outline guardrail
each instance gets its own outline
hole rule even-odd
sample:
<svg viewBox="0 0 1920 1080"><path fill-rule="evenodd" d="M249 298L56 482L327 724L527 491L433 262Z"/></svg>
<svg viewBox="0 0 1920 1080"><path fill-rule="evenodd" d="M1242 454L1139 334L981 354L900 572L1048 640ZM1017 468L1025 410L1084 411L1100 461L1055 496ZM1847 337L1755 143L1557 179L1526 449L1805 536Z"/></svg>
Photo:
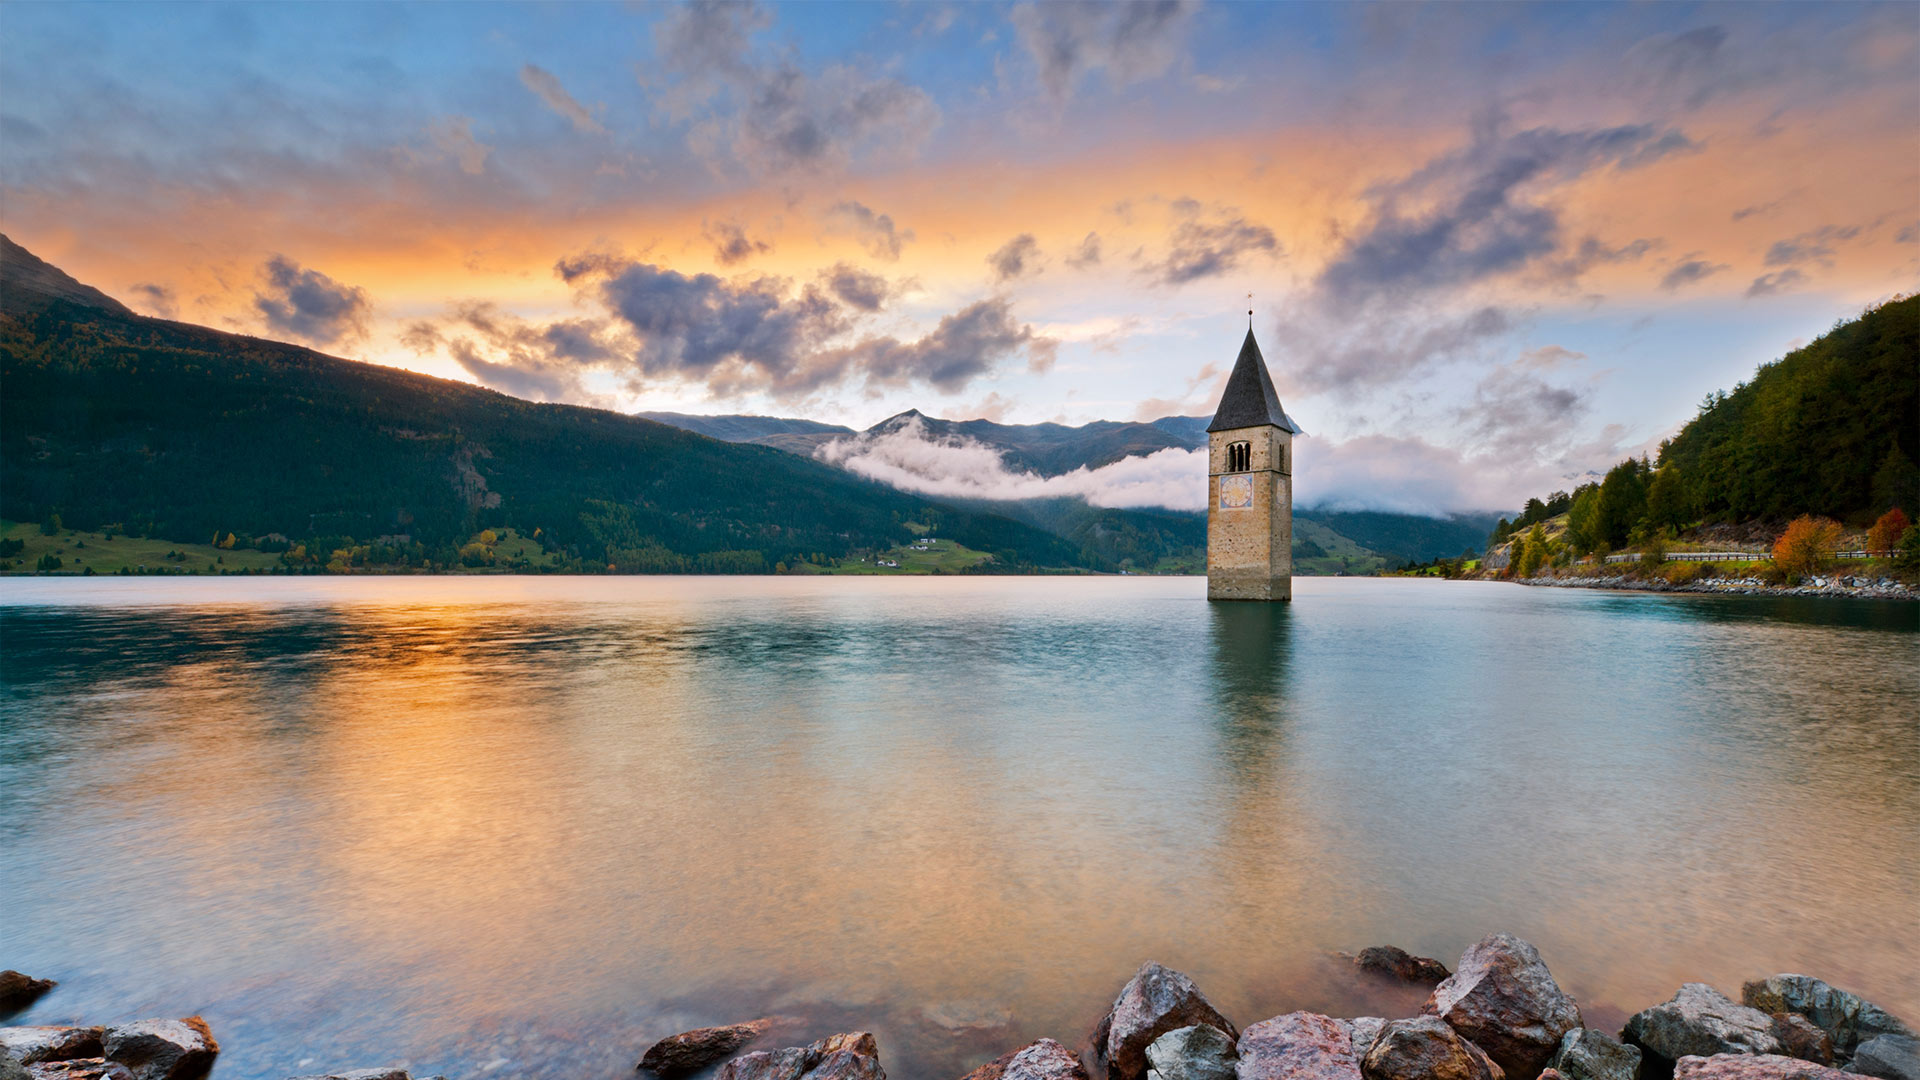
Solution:
<svg viewBox="0 0 1920 1080"><path fill-rule="evenodd" d="M1771 561L1772 555L1768 552L1748 552L1744 551L1720 552L1669 551L1665 557L1667 561L1734 562ZM1832 552L1830 557L1845 559L1859 559L1889 557L1895 553L1890 550L1853 550ZM1609 564L1641 561L1643 553L1621 553L1605 556L1605 562Z"/></svg>

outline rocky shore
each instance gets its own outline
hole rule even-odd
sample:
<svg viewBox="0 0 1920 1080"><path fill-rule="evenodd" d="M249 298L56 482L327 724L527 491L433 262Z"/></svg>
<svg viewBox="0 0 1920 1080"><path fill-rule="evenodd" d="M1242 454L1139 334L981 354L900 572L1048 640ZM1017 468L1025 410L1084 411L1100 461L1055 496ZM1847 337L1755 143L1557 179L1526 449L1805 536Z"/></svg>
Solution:
<svg viewBox="0 0 1920 1080"><path fill-rule="evenodd" d="M1124 985L1090 1035L1072 1045L1043 1037L980 1065L960 1080L1858 1080L1920 1080L1920 1038L1909 1025L1862 998L1806 974L1780 974L1745 983L1738 1003L1705 983L1685 983L1668 999L1632 1015L1618 1033L1587 1027L1577 1002L1561 990L1534 946L1510 934L1494 934L1467 948L1454 972L1439 961L1380 946L1343 958L1365 972L1432 990L1415 1016L1339 1018L1301 1010L1238 1027L1184 974L1148 962ZM220 1051L206 1023L194 1017L107 1027L0 1027L0 1080L202 1080ZM779 1045L801 1025L791 1017L765 1017L668 1035L639 1055L638 1074L660 1080L886 1080L879 1047L871 1032L851 1031L799 1045ZM0 976L0 1011L20 1010L53 984L4 971ZM416 1080L402 1067L329 1072L296 1080Z"/></svg>
<svg viewBox="0 0 1920 1080"><path fill-rule="evenodd" d="M1548 575L1513 579L1523 585L1570 588L1611 589L1675 593L1710 593L1767 596L1840 596L1862 598L1920 600L1920 590L1891 579L1844 575L1812 578L1798 585L1775 585L1754 577L1710 577L1675 583L1656 577L1649 578L1623 574L1601 575Z"/></svg>

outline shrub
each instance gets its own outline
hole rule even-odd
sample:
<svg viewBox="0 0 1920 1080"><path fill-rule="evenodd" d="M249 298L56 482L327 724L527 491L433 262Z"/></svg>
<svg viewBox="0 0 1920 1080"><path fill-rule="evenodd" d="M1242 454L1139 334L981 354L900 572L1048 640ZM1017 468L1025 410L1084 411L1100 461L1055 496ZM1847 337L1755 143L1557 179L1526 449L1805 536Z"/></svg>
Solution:
<svg viewBox="0 0 1920 1080"><path fill-rule="evenodd" d="M1913 526L1905 530L1896 549L1893 561L1896 567L1903 570L1920 570L1920 526Z"/></svg>
<svg viewBox="0 0 1920 1080"><path fill-rule="evenodd" d="M44 572L58 570L63 566L63 560L51 553L41 555L35 567L40 571Z"/></svg>
<svg viewBox="0 0 1920 1080"><path fill-rule="evenodd" d="M1874 524L1868 534L1867 547L1869 551L1890 551L1896 548L1905 532L1912 524L1902 510L1896 506L1880 517Z"/></svg>
<svg viewBox="0 0 1920 1080"><path fill-rule="evenodd" d="M1815 573L1828 565L1841 540L1842 530L1840 525L1830 519L1804 515L1793 521L1775 543L1773 557L1775 566L1789 577L1803 577Z"/></svg>
<svg viewBox="0 0 1920 1080"><path fill-rule="evenodd" d="M1640 562L1645 566L1652 567L1659 566L1667 561L1667 551L1664 537L1656 532L1645 544Z"/></svg>

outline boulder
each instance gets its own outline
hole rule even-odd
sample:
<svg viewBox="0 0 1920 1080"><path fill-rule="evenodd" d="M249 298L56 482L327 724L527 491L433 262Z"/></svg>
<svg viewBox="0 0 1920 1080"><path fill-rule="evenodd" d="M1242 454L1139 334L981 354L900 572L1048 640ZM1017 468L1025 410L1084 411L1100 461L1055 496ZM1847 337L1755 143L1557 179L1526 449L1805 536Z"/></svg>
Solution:
<svg viewBox="0 0 1920 1080"><path fill-rule="evenodd" d="M1213 1025L1200 1024L1177 1029L1161 1036L1147 1047L1146 1056L1150 1067L1147 1076L1153 1080L1235 1080L1235 1041Z"/></svg>
<svg viewBox="0 0 1920 1080"><path fill-rule="evenodd" d="M26 1067L16 1058L9 1054L0 1051L0 1080L32 1080Z"/></svg>
<svg viewBox="0 0 1920 1080"><path fill-rule="evenodd" d="M1833 1042L1830 1034L1805 1017L1791 1012L1772 1012L1769 1016L1774 1034L1781 1044L1785 1055L1830 1066L1834 1063Z"/></svg>
<svg viewBox="0 0 1920 1080"><path fill-rule="evenodd" d="M1920 1080L1920 1039L1899 1035L1882 1034L1863 1042L1856 1048L1852 1062L1852 1070L1860 1075L1876 1077L1882 1080Z"/></svg>
<svg viewBox="0 0 1920 1080"><path fill-rule="evenodd" d="M1781 974L1743 985L1742 1000L1746 1005L1766 1013L1787 1012L1801 1015L1830 1035L1836 1057L1850 1058L1858 1044L1879 1035L1888 1034L1916 1037L1916 1033L1903 1022L1855 994L1839 989L1811 976L1795 974Z"/></svg>
<svg viewBox="0 0 1920 1080"><path fill-rule="evenodd" d="M1516 937L1502 933L1489 936L1466 950L1455 973L1437 985L1422 1010L1447 1022L1454 1030L1483 1050L1509 1076L1517 1080L1532 1080L1544 1068L1567 1032L1583 1026L1577 1004L1558 987L1534 946Z"/></svg>
<svg viewBox="0 0 1920 1080"><path fill-rule="evenodd" d="M1549 1066L1568 1080L1638 1080L1643 1053L1638 1047L1627 1045L1607 1033L1595 1029L1579 1028L1565 1034Z"/></svg>
<svg viewBox="0 0 1920 1080"><path fill-rule="evenodd" d="M808 1045L807 1050L818 1058L845 1051L876 1058L878 1057L877 1041L871 1032L857 1032L832 1035Z"/></svg>
<svg viewBox="0 0 1920 1080"><path fill-rule="evenodd" d="M1773 1029L1771 1017L1756 1009L1738 1004L1704 983L1687 983L1667 1002L1637 1013L1626 1022L1623 1039L1668 1062L1687 1056L1709 1057L1728 1054L1779 1055L1783 1048Z"/></svg>
<svg viewBox="0 0 1920 1080"><path fill-rule="evenodd" d="M102 1037L105 1029L98 1027L40 1026L0 1027L0 1054L10 1056L23 1065L46 1061L69 1060L103 1056Z"/></svg>
<svg viewBox="0 0 1920 1080"><path fill-rule="evenodd" d="M838 1050L824 1056L805 1074L806 1080L885 1080L885 1074L876 1057L849 1050ZM1009 1076L1012 1068L1010 1064Z"/></svg>
<svg viewBox="0 0 1920 1080"><path fill-rule="evenodd" d="M1549 1067L1542 1071L1537 1080L1568 1080L1565 1076L1556 1069Z"/></svg>
<svg viewBox="0 0 1920 1080"><path fill-rule="evenodd" d="M327 1072L318 1076L293 1076L287 1080L413 1080L413 1075L404 1068L350 1068L344 1072Z"/></svg>
<svg viewBox="0 0 1920 1080"><path fill-rule="evenodd" d="M124 1065L99 1057L42 1062L25 1067L26 1075L33 1080L133 1080L134 1074Z"/></svg>
<svg viewBox="0 0 1920 1080"><path fill-rule="evenodd" d="M1238 1037L1238 1029L1220 1013L1185 975L1151 962L1144 965L1124 987L1090 1037L1097 1070L1105 1073L1105 1080L1142 1080L1147 1068L1145 1049L1163 1034L1184 1027L1201 1024L1212 1025L1231 1037Z"/></svg>
<svg viewBox="0 0 1920 1080"><path fill-rule="evenodd" d="M137 1080L195 1080L208 1074L220 1048L202 1017L194 1016L179 1020L157 1019L106 1028L102 1039L105 1057L126 1066Z"/></svg>
<svg viewBox="0 0 1920 1080"><path fill-rule="evenodd" d="M1708 1056L1686 1055L1676 1061L1674 1080L1856 1080L1850 1074L1795 1058L1771 1054L1731 1053Z"/></svg>
<svg viewBox="0 0 1920 1080"><path fill-rule="evenodd" d="M800 1080L817 1058L810 1057L806 1048L787 1048L778 1050L753 1052L730 1060L722 1067L717 1080Z"/></svg>
<svg viewBox="0 0 1920 1080"><path fill-rule="evenodd" d="M413 1080L408 1069L396 1067L388 1067L332 1072L326 1074L291 1078L289 1080Z"/></svg>
<svg viewBox="0 0 1920 1080"><path fill-rule="evenodd" d="M1003 1080L1088 1080L1087 1074L1078 1058L1062 1044L1050 1038L1043 1038L1015 1052L1008 1061L1002 1074Z"/></svg>
<svg viewBox="0 0 1920 1080"><path fill-rule="evenodd" d="M718 1080L875 1080L884 1080L886 1072L879 1066L877 1043L871 1032L835 1034L804 1047L750 1053L728 1061L718 1074Z"/></svg>
<svg viewBox="0 0 1920 1080"><path fill-rule="evenodd" d="M52 980L36 979L11 969L0 971L0 1016L8 1015L25 1010L41 996L57 984Z"/></svg>
<svg viewBox="0 0 1920 1080"><path fill-rule="evenodd" d="M1361 1060L1362 1073L1368 1080L1504 1080L1504 1071L1479 1048L1436 1016L1424 1016L1387 1022Z"/></svg>
<svg viewBox="0 0 1920 1080"><path fill-rule="evenodd" d="M1363 1080L1360 1065L1354 1054L1348 1027L1339 1021L1316 1013L1296 1012L1253 1024L1240 1036L1236 1047L1239 1058L1237 1073L1238 1080Z"/></svg>
<svg viewBox="0 0 1920 1080"><path fill-rule="evenodd" d="M741 1023L695 1029L661 1039L644 1052L637 1067L665 1077L696 1070L723 1059L763 1034L773 1025L770 1017Z"/></svg>
<svg viewBox="0 0 1920 1080"><path fill-rule="evenodd" d="M1387 1022L1384 1018L1374 1017L1362 1017L1353 1019L1340 1021L1347 1027L1356 1060L1362 1060L1377 1039Z"/></svg>
<svg viewBox="0 0 1920 1080"><path fill-rule="evenodd" d="M1444 964L1435 959L1414 956L1395 946L1375 946L1362 950L1353 962L1363 970L1407 982L1432 985L1444 980L1451 974Z"/></svg>

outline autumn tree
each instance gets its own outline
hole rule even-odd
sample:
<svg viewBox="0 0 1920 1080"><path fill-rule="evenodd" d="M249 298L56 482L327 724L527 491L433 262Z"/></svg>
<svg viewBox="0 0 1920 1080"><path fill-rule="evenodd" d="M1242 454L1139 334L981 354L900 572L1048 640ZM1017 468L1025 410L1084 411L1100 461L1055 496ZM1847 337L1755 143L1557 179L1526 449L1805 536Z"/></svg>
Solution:
<svg viewBox="0 0 1920 1080"><path fill-rule="evenodd" d="M1867 549L1871 551L1892 551L1911 524L1906 514L1896 505L1879 518L1868 533Z"/></svg>
<svg viewBox="0 0 1920 1080"><path fill-rule="evenodd" d="M1776 566L1790 575L1800 577L1808 576L1825 567L1839 546L1842 535L1841 525L1830 519L1804 515L1791 522L1774 546L1773 557Z"/></svg>

